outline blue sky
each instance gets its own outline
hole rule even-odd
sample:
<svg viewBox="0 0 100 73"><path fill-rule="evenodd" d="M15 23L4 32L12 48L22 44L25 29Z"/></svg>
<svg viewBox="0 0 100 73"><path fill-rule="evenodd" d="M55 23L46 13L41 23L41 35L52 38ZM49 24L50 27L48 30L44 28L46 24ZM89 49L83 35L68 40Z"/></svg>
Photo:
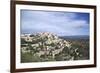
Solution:
<svg viewBox="0 0 100 73"><path fill-rule="evenodd" d="M50 32L58 35L59 36L64 36L79 35L89 35L89 13L85 13L71 12L65 12L57 11L59 12L53 11L39 11L25 10L21 10L21 33L31 33L33 34L39 32Z"/></svg>

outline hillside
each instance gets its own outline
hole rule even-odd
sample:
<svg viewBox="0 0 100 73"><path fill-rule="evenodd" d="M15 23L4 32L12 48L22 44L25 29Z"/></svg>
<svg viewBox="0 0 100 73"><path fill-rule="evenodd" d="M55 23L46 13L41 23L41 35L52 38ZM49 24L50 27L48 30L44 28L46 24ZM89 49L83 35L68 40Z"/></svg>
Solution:
<svg viewBox="0 0 100 73"><path fill-rule="evenodd" d="M79 59L82 55L80 51L77 51L80 49L77 47L72 46L73 44L71 42L67 41L62 38L60 38L56 35L48 32L43 32L45 33L28 34L21 35L21 62L37 62L52 61L61 61L68 60L66 61L71 60Z"/></svg>

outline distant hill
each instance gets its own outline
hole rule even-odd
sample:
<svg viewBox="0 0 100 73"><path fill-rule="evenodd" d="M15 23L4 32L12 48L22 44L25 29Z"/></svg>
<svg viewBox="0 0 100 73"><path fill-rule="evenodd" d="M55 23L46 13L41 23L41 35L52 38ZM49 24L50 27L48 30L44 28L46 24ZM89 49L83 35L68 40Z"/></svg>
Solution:
<svg viewBox="0 0 100 73"><path fill-rule="evenodd" d="M77 35L79 36L75 35L77 36L60 36L58 37L63 39L67 40L65 39L74 40L82 40L80 39L85 40L89 40L89 36L87 35Z"/></svg>

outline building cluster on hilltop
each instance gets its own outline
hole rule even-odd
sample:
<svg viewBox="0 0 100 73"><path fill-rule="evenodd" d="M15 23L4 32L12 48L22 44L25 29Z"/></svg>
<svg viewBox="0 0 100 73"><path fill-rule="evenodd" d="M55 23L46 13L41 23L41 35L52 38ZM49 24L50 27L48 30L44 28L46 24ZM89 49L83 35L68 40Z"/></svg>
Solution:
<svg viewBox="0 0 100 73"><path fill-rule="evenodd" d="M43 55L52 55L53 58L55 58L55 55L61 53L63 50L63 48L64 50L66 46L67 48L65 49L69 49L71 48L71 45L68 41L61 39L55 35L51 33L45 32L44 33L30 34L25 34L21 35L21 50L24 54L25 53L33 51L33 54L36 55L40 56Z"/></svg>

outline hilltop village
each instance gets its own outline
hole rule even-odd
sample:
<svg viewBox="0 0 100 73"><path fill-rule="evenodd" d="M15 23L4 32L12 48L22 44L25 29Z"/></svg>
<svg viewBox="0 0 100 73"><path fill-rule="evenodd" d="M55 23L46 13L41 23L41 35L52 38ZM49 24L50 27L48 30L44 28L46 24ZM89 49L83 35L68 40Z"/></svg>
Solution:
<svg viewBox="0 0 100 73"><path fill-rule="evenodd" d="M52 61L61 61L70 60L74 60L75 58L75 56L81 56L79 52L78 51L77 52L78 48L73 49L72 46L71 42L65 40L60 38L56 35L48 32L42 32L44 33L29 34L22 34L21 37L21 62L37 62Z"/></svg>

